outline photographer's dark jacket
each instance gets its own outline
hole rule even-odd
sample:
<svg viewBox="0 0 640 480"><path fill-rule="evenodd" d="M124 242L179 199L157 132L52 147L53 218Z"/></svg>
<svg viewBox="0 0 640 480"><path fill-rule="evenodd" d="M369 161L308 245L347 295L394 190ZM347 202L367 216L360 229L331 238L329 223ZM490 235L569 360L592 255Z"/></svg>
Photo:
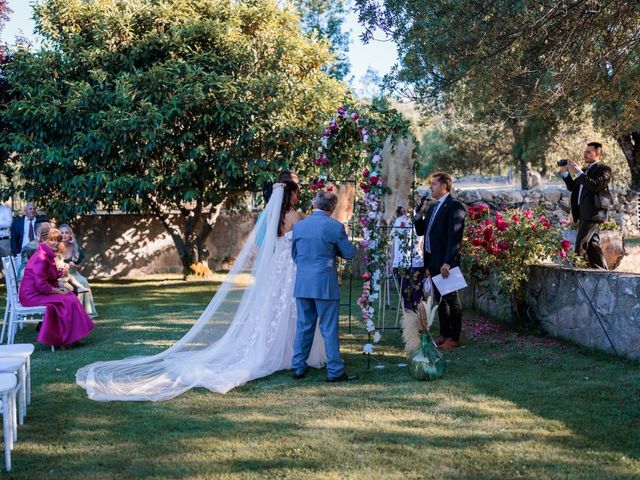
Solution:
<svg viewBox="0 0 640 480"><path fill-rule="evenodd" d="M571 193L571 210L574 222L580 221L585 222L594 222L601 223L608 220L608 211L613 208L613 199L608 187L612 174L611 168L601 162L596 162L587 168L583 168L584 174L578 176L574 179L569 175L563 177L564 182Z"/></svg>

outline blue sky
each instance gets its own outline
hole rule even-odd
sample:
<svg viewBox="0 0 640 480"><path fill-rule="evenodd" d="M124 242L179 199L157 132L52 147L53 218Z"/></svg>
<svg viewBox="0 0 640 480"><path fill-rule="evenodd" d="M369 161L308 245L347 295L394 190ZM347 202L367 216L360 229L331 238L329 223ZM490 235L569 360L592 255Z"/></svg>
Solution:
<svg viewBox="0 0 640 480"><path fill-rule="evenodd" d="M376 70L380 76L387 74L396 60L396 52L395 45L391 42L385 42L373 41L369 44L365 45L360 41L359 36L363 28L357 23L357 14L353 13L346 18L345 29L351 31L351 43L349 55L352 68L351 73L354 77L353 85L358 91L361 87L360 81L369 68ZM2 34L2 40L7 42L12 43L16 35L21 32L28 38L33 38L33 22L31 18L31 0L9 0L9 5L13 12Z"/></svg>

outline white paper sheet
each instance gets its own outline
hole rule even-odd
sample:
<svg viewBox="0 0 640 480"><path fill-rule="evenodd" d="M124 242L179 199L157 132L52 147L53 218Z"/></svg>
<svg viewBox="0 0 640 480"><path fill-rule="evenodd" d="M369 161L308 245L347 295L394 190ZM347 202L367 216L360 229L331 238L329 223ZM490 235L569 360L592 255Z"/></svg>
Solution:
<svg viewBox="0 0 640 480"><path fill-rule="evenodd" d="M466 281L459 267L455 267L450 269L448 278L445 279L441 274L432 277L432 281L436 287L442 296L461 289L467 287Z"/></svg>

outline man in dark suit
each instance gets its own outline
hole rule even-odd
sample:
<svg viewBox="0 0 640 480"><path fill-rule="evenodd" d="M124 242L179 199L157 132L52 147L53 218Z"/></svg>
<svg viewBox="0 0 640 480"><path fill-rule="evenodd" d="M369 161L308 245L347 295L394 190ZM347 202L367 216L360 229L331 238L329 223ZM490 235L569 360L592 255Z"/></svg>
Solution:
<svg viewBox="0 0 640 480"><path fill-rule="evenodd" d="M445 279L449 276L449 270L459 265L461 244L463 236L466 211L462 203L449 196L452 188L452 178L448 173L438 172L431 175L430 196L437 201L425 211L425 207L419 208L414 222L416 233L424 236L424 260L427 276L442 274ZM462 320L462 309L457 291L442 296L434 285L434 295L436 302L440 302L438 309L438 313L440 325L440 334L435 340L436 344L445 349L457 348L460 344L460 339Z"/></svg>
<svg viewBox="0 0 640 480"><path fill-rule="evenodd" d="M582 169L579 163L570 160L566 166L561 166L563 180L571 194L571 210L574 223L579 223L575 248L577 254L586 259L591 268L608 269L607 263L599 243L600 224L608 219L608 210L613 207L613 199L609 191L608 186L612 176L611 168L601 162L602 150L602 145L596 141L587 144L584 154L584 159L588 166Z"/></svg>
<svg viewBox="0 0 640 480"><path fill-rule="evenodd" d="M36 217L36 207L31 201L24 206L24 216L14 219L11 228L11 250L13 255L19 254L24 246L36 239L36 223L48 220L44 217Z"/></svg>

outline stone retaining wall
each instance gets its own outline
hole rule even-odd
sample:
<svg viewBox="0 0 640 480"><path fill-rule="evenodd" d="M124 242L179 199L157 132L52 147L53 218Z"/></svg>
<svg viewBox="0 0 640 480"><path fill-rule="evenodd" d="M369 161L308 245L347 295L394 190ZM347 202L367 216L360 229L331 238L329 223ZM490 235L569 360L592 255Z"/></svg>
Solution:
<svg viewBox="0 0 640 480"><path fill-rule="evenodd" d="M572 270L566 267L548 266L537 266L532 268L527 288L528 303L537 319L549 334L569 340L585 346L612 353L613 349L604 331L608 333L618 354L634 359L640 359L640 274L626 274L589 270ZM598 315L592 310L592 305L598 313L605 329L598 322Z"/></svg>
<svg viewBox="0 0 640 480"><path fill-rule="evenodd" d="M607 352L613 353L613 349L589 302L593 304L618 354L633 359L640 359L640 274L623 274L605 271L587 270L573 270L555 265L542 265L532 267L530 277L525 290L526 301L532 315L539 322L543 329L551 335L569 340L581 345ZM475 308L495 318L511 319L511 307L510 302L493 294L490 290L478 285L472 286L462 291L461 298L465 306Z"/></svg>

